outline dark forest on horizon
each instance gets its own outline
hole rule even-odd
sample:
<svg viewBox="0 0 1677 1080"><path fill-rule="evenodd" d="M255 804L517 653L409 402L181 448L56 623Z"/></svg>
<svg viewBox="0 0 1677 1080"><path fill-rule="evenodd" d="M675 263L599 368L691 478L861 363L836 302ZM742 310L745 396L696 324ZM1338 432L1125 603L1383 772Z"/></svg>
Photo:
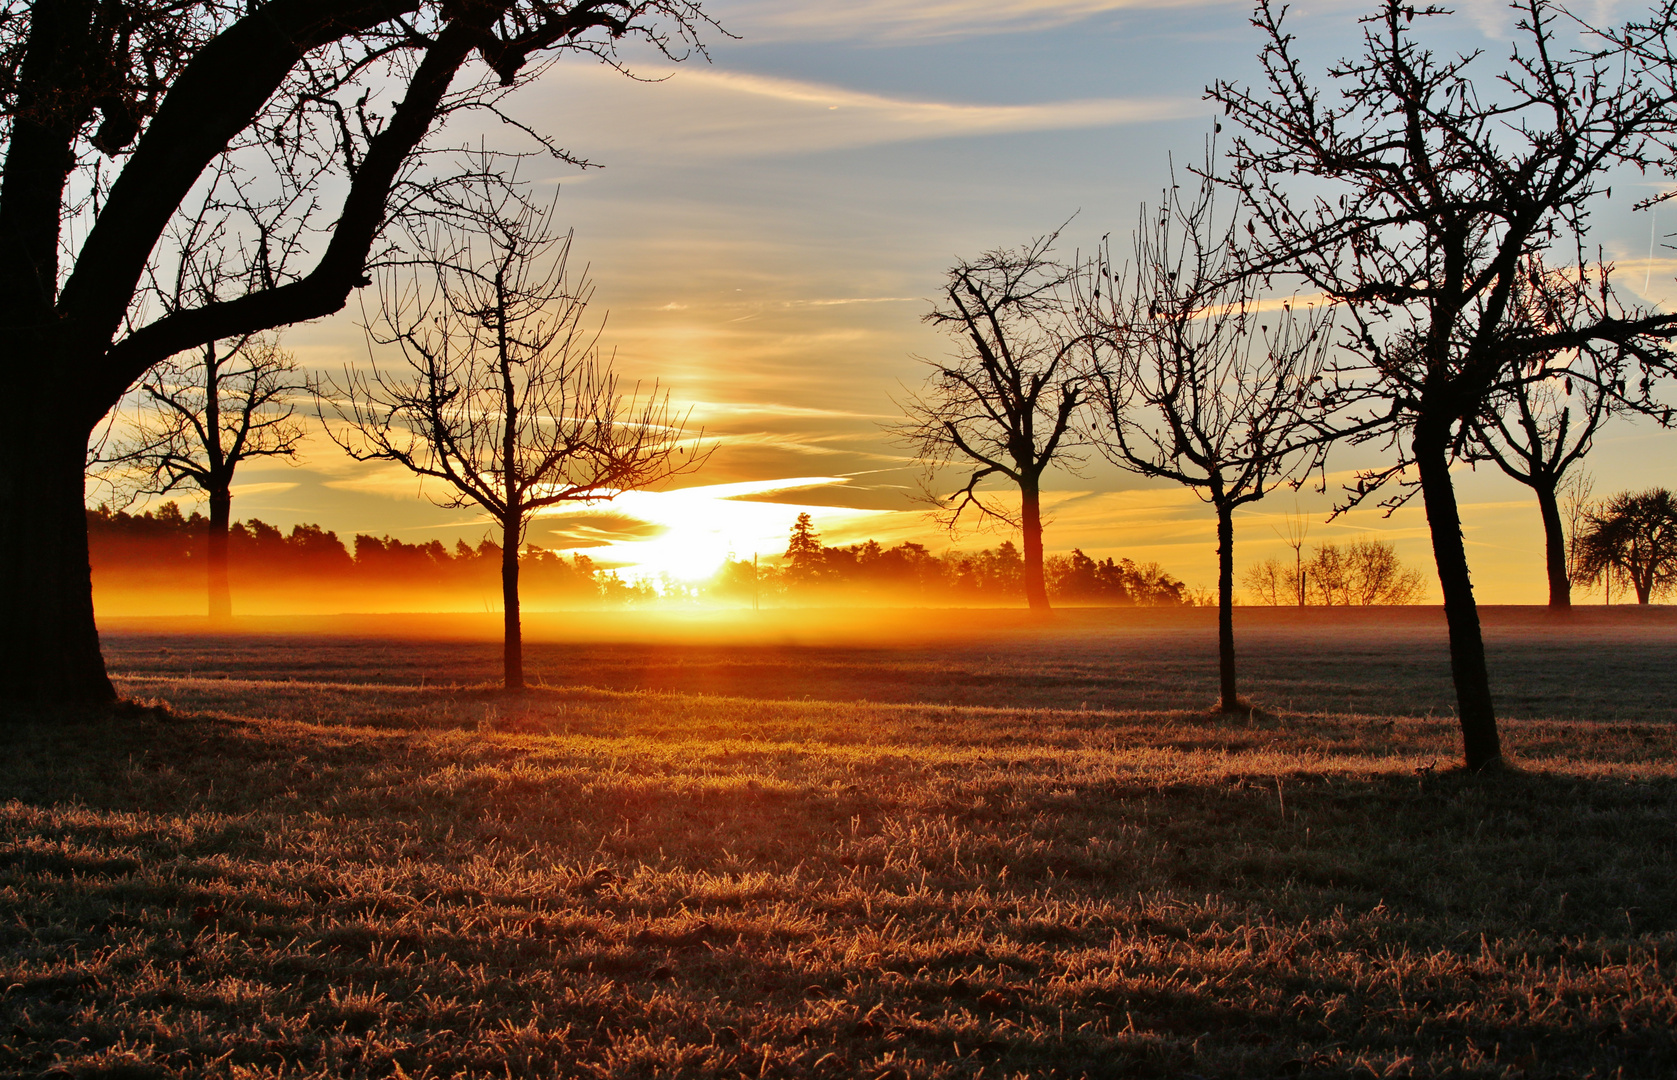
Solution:
<svg viewBox="0 0 1677 1080"><path fill-rule="evenodd" d="M934 552L914 541L887 547L874 540L847 546L826 546L809 532L774 566L729 558L710 579L698 582L626 580L615 569L577 551L567 555L528 544L519 561L524 590L537 603L624 605L712 601L735 605L813 602L858 597L881 603L1021 604L1024 598L1022 557L1011 540L986 550ZM228 549L235 590L263 592L306 584L327 585L351 602L361 590L493 594L499 586L502 547L487 537L475 546L458 539L452 548L437 540L417 544L360 533L346 543L336 532L301 523L288 532L255 518L231 524ZM183 514L175 502L167 502L153 510L136 514L104 507L88 510L91 562L101 585L143 590L177 590L188 595L202 589L206 571L208 520L198 512ZM1157 564L1118 558L1096 559L1078 550L1046 560L1050 596L1062 604L1186 606L1204 599Z"/></svg>

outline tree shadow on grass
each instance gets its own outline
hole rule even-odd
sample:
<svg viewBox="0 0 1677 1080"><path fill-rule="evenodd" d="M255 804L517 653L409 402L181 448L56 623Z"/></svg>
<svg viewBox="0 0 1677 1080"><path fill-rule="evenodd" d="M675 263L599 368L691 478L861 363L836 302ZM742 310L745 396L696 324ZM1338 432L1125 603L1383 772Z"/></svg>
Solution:
<svg viewBox="0 0 1677 1080"><path fill-rule="evenodd" d="M1414 1073L1666 1076L1677 1063L1672 964L1677 868L1670 841L1677 787L1670 778L1263 773L1220 751L1204 751L1202 772L1118 768L1085 751L949 756L935 747L589 739L309 727L152 712L118 721L15 725L0 780L0 1002L0 1070L245 1067L372 1076L394 1071L712 1075L977 1075L979 1071L1141 1076Z"/></svg>

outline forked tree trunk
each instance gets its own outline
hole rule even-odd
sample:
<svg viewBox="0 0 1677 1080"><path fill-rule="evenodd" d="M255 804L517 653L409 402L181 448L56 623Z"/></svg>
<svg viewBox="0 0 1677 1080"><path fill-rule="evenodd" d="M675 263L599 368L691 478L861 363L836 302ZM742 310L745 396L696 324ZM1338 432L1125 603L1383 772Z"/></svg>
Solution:
<svg viewBox="0 0 1677 1080"><path fill-rule="evenodd" d="M1231 713L1242 711L1237 694L1236 665L1232 616L1233 582L1233 540L1232 507L1220 504L1217 508L1218 521L1219 599L1218 638L1219 642L1220 712Z"/></svg>
<svg viewBox="0 0 1677 1080"><path fill-rule="evenodd" d="M1032 481L1021 481L1021 517L1023 556L1024 586L1029 607L1033 610L1046 611L1050 606L1045 584L1040 495L1037 483Z"/></svg>
<svg viewBox="0 0 1677 1080"><path fill-rule="evenodd" d="M51 401L25 387L11 390L0 408L0 698L61 704L105 704L117 699L101 655L93 608L84 490L87 429L59 414Z"/></svg>
<svg viewBox="0 0 1677 1080"><path fill-rule="evenodd" d="M207 541L208 615L213 622L230 619L232 614L231 603L228 550L230 522L230 491L225 484L209 492L209 529Z"/></svg>
<svg viewBox="0 0 1677 1080"><path fill-rule="evenodd" d="M1544 528L1546 548L1546 565L1549 589L1549 604L1550 608L1569 609L1571 605L1566 540L1554 484L1534 478L1533 486L1538 498Z"/></svg>
<svg viewBox="0 0 1677 1080"><path fill-rule="evenodd" d="M1459 720L1463 735L1466 768L1476 772L1498 761L1501 754L1480 623L1473 593L1456 499L1448 463L1448 433L1424 422L1417 425L1413 445L1443 598L1449 636L1452 672L1458 700Z"/></svg>
<svg viewBox="0 0 1677 1080"><path fill-rule="evenodd" d="M519 530L517 522L503 524L502 567L502 582L504 617L504 687L508 690L519 690L524 688L519 587L519 564L518 560Z"/></svg>

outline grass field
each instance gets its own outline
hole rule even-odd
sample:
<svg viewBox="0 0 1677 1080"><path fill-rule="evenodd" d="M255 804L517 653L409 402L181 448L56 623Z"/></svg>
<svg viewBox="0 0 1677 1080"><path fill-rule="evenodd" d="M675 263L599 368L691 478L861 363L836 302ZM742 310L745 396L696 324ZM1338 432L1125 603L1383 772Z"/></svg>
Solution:
<svg viewBox="0 0 1677 1080"><path fill-rule="evenodd" d="M535 633L533 670L550 684L512 699L485 685L494 653L478 633L411 641L257 633L212 643L183 625L131 625L108 635L113 671L139 704L118 718L20 717L0 766L0 1071L15 1076L1238 1076L1669 1076L1677 1072L1677 734L1671 721L1674 624L1648 613L1558 627L1512 617L1489 625L1499 689L1521 688L1504 731L1516 768L1487 778L1449 772L1458 748L1431 624L1364 620L1248 627L1248 669L1265 714L1250 722L1210 719L1206 627L1073 616L1049 627L996 622L974 637L901 634L888 649L840 634L818 641L720 634L705 648Z"/></svg>

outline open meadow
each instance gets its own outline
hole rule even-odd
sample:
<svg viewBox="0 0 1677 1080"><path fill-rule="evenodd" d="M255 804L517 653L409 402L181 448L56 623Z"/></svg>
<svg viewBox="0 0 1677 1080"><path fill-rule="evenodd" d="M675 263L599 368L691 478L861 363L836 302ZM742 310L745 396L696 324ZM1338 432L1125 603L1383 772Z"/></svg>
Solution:
<svg viewBox="0 0 1677 1080"><path fill-rule="evenodd" d="M493 619L249 621L215 638L191 620L108 623L106 652L128 704L118 717L24 716L0 765L0 1073L10 1076L1199 1077L1291 1076L1664 1077L1677 1073L1677 621L1667 610L1587 610L1562 623L1533 608L1485 611L1510 771L1461 775L1438 612L1239 612L1245 690L1264 710L1250 719L1215 718L1211 612L1070 611L1043 622L1015 612L694 615L660 624L627 616L531 616L526 668L541 685L514 697L497 691Z"/></svg>

